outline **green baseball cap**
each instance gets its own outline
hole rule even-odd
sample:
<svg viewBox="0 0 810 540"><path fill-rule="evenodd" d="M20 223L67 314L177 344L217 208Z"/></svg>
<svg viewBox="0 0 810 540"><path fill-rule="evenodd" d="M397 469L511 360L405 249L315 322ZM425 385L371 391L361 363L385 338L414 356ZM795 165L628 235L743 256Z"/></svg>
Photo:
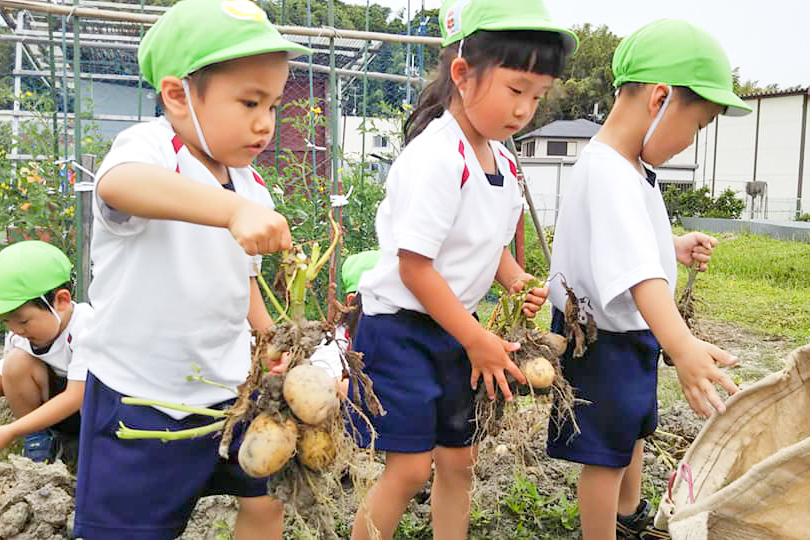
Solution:
<svg viewBox="0 0 810 540"><path fill-rule="evenodd" d="M58 248L48 243L36 240L30 240L11 244L0 251L0 314L11 312L30 300L37 298L66 283L70 280L72 266L66 255Z"/></svg>
<svg viewBox="0 0 810 540"><path fill-rule="evenodd" d="M265 12L251 0L181 0L160 17L143 38L138 51L138 62L145 79L154 88L158 89L162 79L167 76L184 77L203 67L228 60L272 52L287 52L291 58L310 53L310 49L285 39L280 34L268 20Z"/></svg>
<svg viewBox="0 0 810 540"><path fill-rule="evenodd" d="M687 87L706 100L726 107L724 114L731 116L742 116L753 110L733 92L732 72L727 56L718 42L704 30L685 21L670 19L662 19L649 24L623 39L615 51L612 64L615 88L629 82L635 82L655 84L659 83Z"/></svg>
<svg viewBox="0 0 810 540"><path fill-rule="evenodd" d="M358 253L350 256L346 258L342 266L341 271L344 291L348 293L357 291L359 282L362 275L365 271L369 270L375 266L379 260L380 256L380 251L376 250L371 250Z"/></svg>
<svg viewBox="0 0 810 540"><path fill-rule="evenodd" d="M460 40L479 30L499 31L520 30L530 30L554 32L559 33L562 37L566 54L572 54L578 47L578 38L573 32L553 23L542 0L444 0L439 15L443 47Z"/></svg>

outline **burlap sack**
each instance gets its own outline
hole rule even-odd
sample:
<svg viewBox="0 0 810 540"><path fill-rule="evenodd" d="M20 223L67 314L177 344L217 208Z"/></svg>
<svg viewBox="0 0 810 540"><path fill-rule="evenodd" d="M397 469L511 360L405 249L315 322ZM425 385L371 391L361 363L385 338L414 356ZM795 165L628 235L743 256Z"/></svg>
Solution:
<svg viewBox="0 0 810 540"><path fill-rule="evenodd" d="M757 539L810 540L810 411L810 344L790 353L784 369L765 378L729 399L726 413L714 415L705 425L685 455L681 463L690 465L695 502L689 503L689 486L682 471L676 478L671 493L663 498L655 519L655 526L668 530L674 540L748 540Z"/></svg>

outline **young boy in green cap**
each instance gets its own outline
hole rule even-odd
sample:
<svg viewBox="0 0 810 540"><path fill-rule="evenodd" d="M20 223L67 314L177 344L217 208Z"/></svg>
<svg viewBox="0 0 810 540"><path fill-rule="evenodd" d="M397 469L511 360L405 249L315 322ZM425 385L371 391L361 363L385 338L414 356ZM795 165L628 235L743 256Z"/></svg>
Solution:
<svg viewBox="0 0 810 540"><path fill-rule="evenodd" d="M25 436L23 454L35 461L49 461L63 456L67 447L75 448L78 443L80 421L79 412L82 402L87 371L86 365L73 355L73 348L94 314L90 304L72 302L70 290L71 262L58 248L44 242L33 240L15 243L0 251L0 316L10 333L6 337L2 363L2 387L15 420L0 427L0 449L7 447L15 438Z"/></svg>
<svg viewBox="0 0 810 540"><path fill-rule="evenodd" d="M229 391L245 381L250 363L250 326L261 329L272 325L253 276L261 254L291 247L287 221L275 211L268 191L250 164L270 143L288 72L288 60L309 50L282 38L258 6L247 0L182 0L169 9L144 36L137 57L145 79L159 92L166 116L134 126L119 134L98 172L94 195L94 232L91 251L95 271L89 294L98 314L79 352L89 367L84 403L77 488L76 535L86 539L174 540L182 531L198 497L209 494L237 495L240 505L233 536L238 540L281 538L282 505L267 496L266 479L247 478L235 459L242 434L236 432L228 461L220 460L215 436L165 443L158 440L119 440L115 433L120 423L141 429L178 430L197 427L209 420L171 409L123 405L122 395L198 407L227 407L235 395ZM217 386L190 380L194 370Z"/></svg>
<svg viewBox="0 0 810 540"><path fill-rule="evenodd" d="M736 359L720 349L693 336L681 318L673 299L677 276L676 262L705 268L717 240L707 235L695 232L674 238L655 174L649 167L660 165L692 144L696 132L710 123L718 114L741 115L751 111L733 92L731 67L721 47L708 33L684 21L661 20L648 25L623 40L614 54L613 67L617 99L603 127L583 151L562 201L556 228L550 276L562 276L579 295L588 297L600 334L583 359L572 359L570 348L564 358L564 374L587 404L575 407L576 421L581 433L576 435L572 424L549 424L548 455L583 464L578 491L583 534L586 540L624 538L668 538L666 533L649 526L650 504L640 498L644 438L654 432L657 422L657 363L661 347L672 357L686 399L696 412L705 416L726 410L714 386L719 383L730 395L739 389L719 367L735 364ZM562 332L566 295L559 279L552 280L550 295L554 308L552 330Z"/></svg>

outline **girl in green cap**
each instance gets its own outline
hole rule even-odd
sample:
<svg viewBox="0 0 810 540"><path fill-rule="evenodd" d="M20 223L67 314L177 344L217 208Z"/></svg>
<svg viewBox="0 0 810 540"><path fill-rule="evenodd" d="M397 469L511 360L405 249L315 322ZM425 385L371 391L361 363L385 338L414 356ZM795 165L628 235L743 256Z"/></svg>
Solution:
<svg viewBox="0 0 810 540"><path fill-rule="evenodd" d="M583 358L572 359L569 350L563 358L564 375L588 404L575 407L579 435L572 424L549 423L548 455L584 464L577 489L584 540L669 538L668 534L649 525L651 505L640 498L644 438L655 431L657 422L657 366L661 347L672 357L684 394L692 408L704 417L726 409L715 387L718 383L731 395L738 389L721 367L733 364L737 360L720 349L693 336L679 314L673 298L677 275L676 262L705 269L717 240L698 231L674 238L653 167L662 164L691 144L696 133L719 114L740 115L750 110L732 91L732 71L721 47L704 31L684 21L662 20L648 25L621 41L612 60L617 99L603 127L581 154L565 192L557 221L550 276L561 275L576 292L589 298L599 337ZM559 280L551 281L550 298L554 307L552 331L562 331L566 293Z"/></svg>
<svg viewBox="0 0 810 540"><path fill-rule="evenodd" d="M449 540L467 538L475 447L473 443L474 390L482 377L489 397L494 398L497 386L511 399L505 372L524 382L525 378L507 354L519 348L484 330L475 317L475 308L496 279L510 291L520 290L532 277L521 269L507 249L523 207L515 159L500 142L520 130L533 118L538 102L563 71L566 57L577 47L575 35L552 24L541 0L446 0L439 13L444 45L436 78L424 91L406 126L406 146L387 177L387 196L378 209L376 224L381 253L379 262L359 280L364 310L353 347L363 353L367 372L387 414L371 418L378 436L374 447L387 452L385 469L357 512L352 535L355 540L370 538L375 527L383 539L390 539L409 501L425 486L435 466L431 494L434 539ZM527 316L533 316L544 301L548 289L534 288L524 308ZM362 445L371 443L364 425L357 425Z"/></svg>

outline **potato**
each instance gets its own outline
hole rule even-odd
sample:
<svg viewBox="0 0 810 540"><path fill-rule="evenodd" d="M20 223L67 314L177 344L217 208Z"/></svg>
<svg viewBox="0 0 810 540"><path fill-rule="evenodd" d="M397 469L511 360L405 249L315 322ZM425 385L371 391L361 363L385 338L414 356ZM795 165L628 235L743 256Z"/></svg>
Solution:
<svg viewBox="0 0 810 540"><path fill-rule="evenodd" d="M565 351L567 347L567 339L562 335L550 332L543 335L540 340L543 344L549 347L555 356L561 356Z"/></svg>
<svg viewBox="0 0 810 540"><path fill-rule="evenodd" d="M295 453L298 430L295 424L290 418L282 425L267 414L261 413L251 423L241 444L238 454L238 461L243 470L250 476L258 478L269 476L279 471Z"/></svg>
<svg viewBox="0 0 810 540"><path fill-rule="evenodd" d="M550 361L544 357L538 356L526 362L523 367L523 371L529 384L536 389L544 389L549 387L553 382L557 373Z"/></svg>
<svg viewBox="0 0 810 540"><path fill-rule="evenodd" d="M319 472L327 468L333 461L336 455L336 450L332 439L329 433L322 429L316 428L305 428L299 441L298 446L298 460L304 465L314 471Z"/></svg>
<svg viewBox="0 0 810 540"><path fill-rule="evenodd" d="M287 373L283 387L283 396L295 416L305 423L314 426L322 423L329 418L339 406L339 401L335 381L325 369L311 365L306 364L296 366Z"/></svg>

